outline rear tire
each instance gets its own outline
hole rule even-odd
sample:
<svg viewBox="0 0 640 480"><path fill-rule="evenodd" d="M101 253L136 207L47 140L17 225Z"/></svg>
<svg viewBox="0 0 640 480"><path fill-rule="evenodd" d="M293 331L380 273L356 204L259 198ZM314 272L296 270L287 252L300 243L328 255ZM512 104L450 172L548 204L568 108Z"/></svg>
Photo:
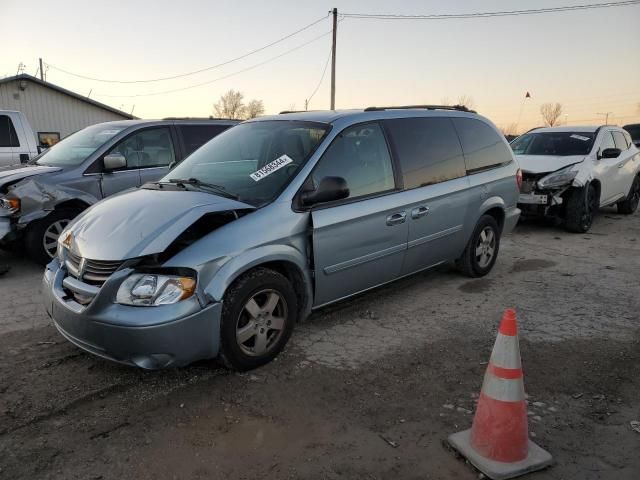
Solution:
<svg viewBox="0 0 640 480"><path fill-rule="evenodd" d="M500 240L500 228L495 218L490 215L483 215L479 220L469 241L462 255L455 263L461 272L470 277L475 278L484 276L488 274L494 266L499 252Z"/></svg>
<svg viewBox="0 0 640 480"><path fill-rule="evenodd" d="M617 203L617 209L620 214L630 215L634 213L637 209L640 202L640 177L636 176L633 181L629 192L625 200L621 201Z"/></svg>
<svg viewBox="0 0 640 480"><path fill-rule="evenodd" d="M224 296L220 337L220 356L224 364L229 368L244 371L256 368L273 360L282 350L288 341L295 325L298 313L297 297L289 280L278 272L265 268L258 268L242 276L231 285Z"/></svg>
<svg viewBox="0 0 640 480"><path fill-rule="evenodd" d="M596 189L591 185L585 188L573 188L569 193L565 214L565 227L567 231L575 233L585 233L591 228L595 214L599 207L599 200Z"/></svg>
<svg viewBox="0 0 640 480"><path fill-rule="evenodd" d="M45 217L31 223L27 228L25 236L25 245L28 256L39 264L43 265L47 264L54 258L57 246L57 239L62 231L81 211L70 209L61 209L55 210Z"/></svg>

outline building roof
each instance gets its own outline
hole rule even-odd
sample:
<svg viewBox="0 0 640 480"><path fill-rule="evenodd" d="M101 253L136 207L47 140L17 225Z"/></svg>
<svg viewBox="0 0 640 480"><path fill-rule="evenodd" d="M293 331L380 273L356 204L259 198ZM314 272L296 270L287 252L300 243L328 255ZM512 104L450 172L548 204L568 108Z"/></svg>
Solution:
<svg viewBox="0 0 640 480"><path fill-rule="evenodd" d="M38 78L24 73L17 75L0 79L0 85L3 84L15 81L19 81L23 80L32 82L51 89L97 107L111 112L129 119L136 119L137 117L97 101L71 91L46 81L41 80Z"/></svg>

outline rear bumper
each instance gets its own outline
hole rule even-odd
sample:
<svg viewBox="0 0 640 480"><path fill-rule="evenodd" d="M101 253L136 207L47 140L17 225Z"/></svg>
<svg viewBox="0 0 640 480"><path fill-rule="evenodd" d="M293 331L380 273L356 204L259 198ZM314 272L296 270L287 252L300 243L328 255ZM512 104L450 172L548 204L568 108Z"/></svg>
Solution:
<svg viewBox="0 0 640 480"><path fill-rule="evenodd" d="M502 235L510 234L514 229L517 224L520 217L521 211L518 207L511 207L505 211L505 217Z"/></svg>
<svg viewBox="0 0 640 480"><path fill-rule="evenodd" d="M216 357L219 347L220 320L222 303L213 303L191 314L179 316L179 309L159 307L130 307L111 303L108 312L88 308L82 309L75 304L64 299L59 289L64 273L54 260L46 269L43 280L43 296L45 308L59 331L66 339L85 351L116 362L148 369L162 368L172 366L183 366L198 360ZM117 324L118 318L129 316L132 308L142 318L152 315L158 322L151 325L136 326Z"/></svg>

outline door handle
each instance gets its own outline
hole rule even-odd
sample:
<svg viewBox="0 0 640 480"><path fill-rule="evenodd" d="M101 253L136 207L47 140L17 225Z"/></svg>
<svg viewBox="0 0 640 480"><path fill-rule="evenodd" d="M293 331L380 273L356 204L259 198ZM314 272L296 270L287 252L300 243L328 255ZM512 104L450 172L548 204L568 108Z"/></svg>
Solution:
<svg viewBox="0 0 640 480"><path fill-rule="evenodd" d="M625 166L626 162L625 160L624 162L622 162L618 164L618 168L623 168Z"/></svg>
<svg viewBox="0 0 640 480"><path fill-rule="evenodd" d="M429 214L430 210L428 206L421 206L414 208L411 213L412 220L413 219L417 219L425 216Z"/></svg>
<svg viewBox="0 0 640 480"><path fill-rule="evenodd" d="M388 216L386 220L386 223L388 226L392 226L404 223L406 219L406 212L400 212Z"/></svg>

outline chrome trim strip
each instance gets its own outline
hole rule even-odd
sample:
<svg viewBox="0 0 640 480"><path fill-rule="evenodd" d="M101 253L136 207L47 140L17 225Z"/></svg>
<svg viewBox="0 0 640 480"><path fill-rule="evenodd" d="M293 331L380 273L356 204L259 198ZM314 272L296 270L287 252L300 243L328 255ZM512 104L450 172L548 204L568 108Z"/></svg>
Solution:
<svg viewBox="0 0 640 480"><path fill-rule="evenodd" d="M422 237L413 240L408 243L408 248L410 248L421 245L428 242L448 236L458 232L464 228L461 224L457 226L453 227Z"/></svg>
<svg viewBox="0 0 640 480"><path fill-rule="evenodd" d="M371 261L406 250L407 245L405 244L395 246L350 260L341 263L326 267L323 269L324 273L328 275L350 268L360 265L367 262Z"/></svg>

